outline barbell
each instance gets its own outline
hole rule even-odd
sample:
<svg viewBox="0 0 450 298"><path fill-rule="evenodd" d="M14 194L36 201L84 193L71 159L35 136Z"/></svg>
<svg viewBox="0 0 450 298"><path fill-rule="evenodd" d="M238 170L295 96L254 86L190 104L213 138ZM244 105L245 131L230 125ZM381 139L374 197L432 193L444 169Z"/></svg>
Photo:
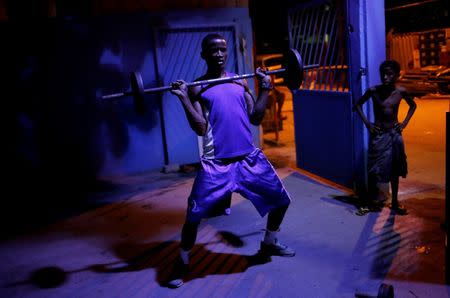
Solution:
<svg viewBox="0 0 450 298"><path fill-rule="evenodd" d="M304 70L315 68L319 66L318 64L310 65L304 65L301 57L297 50L291 48L283 57L282 68L279 69L263 71L266 75L279 74L283 74L284 82L289 89L294 90L299 88L303 80ZM131 91L116 93L102 96L102 99L112 99L127 96L133 96L133 99L135 110L138 114L143 114L145 110L144 94L151 93L155 93L173 90L172 85L168 86L157 87L148 89L144 89L144 86L141 74L136 71L131 73L130 77L131 83ZM223 83L255 77L257 73L251 73L247 74L197 81L186 83L187 87L202 85Z"/></svg>

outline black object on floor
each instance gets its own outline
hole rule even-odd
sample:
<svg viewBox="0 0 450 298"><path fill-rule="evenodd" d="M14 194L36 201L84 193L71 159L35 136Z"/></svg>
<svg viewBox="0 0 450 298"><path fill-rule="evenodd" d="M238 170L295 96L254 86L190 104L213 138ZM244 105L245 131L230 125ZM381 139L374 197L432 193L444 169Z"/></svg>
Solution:
<svg viewBox="0 0 450 298"><path fill-rule="evenodd" d="M373 296L361 293L355 293L355 297L358 298L394 298L394 289L392 285L388 284L382 283L379 287L377 296Z"/></svg>

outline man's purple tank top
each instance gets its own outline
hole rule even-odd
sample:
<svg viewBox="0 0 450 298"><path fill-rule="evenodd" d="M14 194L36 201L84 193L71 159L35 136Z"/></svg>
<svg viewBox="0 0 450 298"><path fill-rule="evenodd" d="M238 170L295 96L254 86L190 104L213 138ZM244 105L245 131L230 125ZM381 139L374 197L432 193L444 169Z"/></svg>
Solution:
<svg viewBox="0 0 450 298"><path fill-rule="evenodd" d="M246 102L244 96L245 91L244 87L236 82L231 82L210 86L203 86L204 90L200 95L205 117L207 121L207 131L203 139L203 157L208 159L221 158L231 158L247 154L251 152L255 149L251 131ZM227 76L233 76L233 73L227 73Z"/></svg>

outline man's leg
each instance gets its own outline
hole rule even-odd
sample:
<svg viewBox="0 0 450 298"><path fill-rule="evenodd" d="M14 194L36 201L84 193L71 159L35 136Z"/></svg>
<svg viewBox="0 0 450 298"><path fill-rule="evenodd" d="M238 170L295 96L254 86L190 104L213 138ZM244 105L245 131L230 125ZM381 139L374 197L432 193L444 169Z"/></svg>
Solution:
<svg viewBox="0 0 450 298"><path fill-rule="evenodd" d="M267 230L272 231L278 231L282 222L289 205L285 205L287 206L280 207L271 211L268 215L267 226Z"/></svg>
<svg viewBox="0 0 450 298"><path fill-rule="evenodd" d="M182 231L181 237L180 254L179 258L175 261L174 267L169 277L167 282L167 286L171 288L177 288L183 285L183 277L187 274L188 270L189 262L189 255L195 243L197 237L199 222L190 222L186 221L183 226Z"/></svg>
<svg viewBox="0 0 450 298"><path fill-rule="evenodd" d="M295 256L295 251L279 243L276 236L291 201L290 197L273 167L260 149L256 149L237 164L238 170L241 174L236 176L241 178L236 181L238 186L236 192L240 193L245 198L250 200L262 216L267 215L267 228L263 240L261 241L259 255L269 256L273 255L286 256Z"/></svg>
<svg viewBox="0 0 450 298"><path fill-rule="evenodd" d="M186 221L183 226L182 230L181 239L181 259L182 257L184 263L187 264L189 263L189 253L192 249L195 243L197 237L198 227L200 222L190 222Z"/></svg>
<svg viewBox="0 0 450 298"><path fill-rule="evenodd" d="M285 214L287 210L289 205L287 205L275 209L268 213L267 226L263 241L261 242L261 246L260 253L267 255L275 255L289 257L295 256L295 251L287 246L282 244L278 242L277 238L277 234L279 230Z"/></svg>

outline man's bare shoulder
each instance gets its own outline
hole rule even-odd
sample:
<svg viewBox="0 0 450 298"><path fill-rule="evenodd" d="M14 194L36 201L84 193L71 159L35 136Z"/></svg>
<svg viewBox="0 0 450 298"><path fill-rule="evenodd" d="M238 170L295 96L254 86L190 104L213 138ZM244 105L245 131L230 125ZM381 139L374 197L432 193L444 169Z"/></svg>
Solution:
<svg viewBox="0 0 450 298"><path fill-rule="evenodd" d="M251 93L251 91L247 80L246 79L242 79L240 80L234 80L232 83L242 86L244 88L245 92L247 92Z"/></svg>
<svg viewBox="0 0 450 298"><path fill-rule="evenodd" d="M244 88L246 92L250 92L251 94L251 91L247 80L245 79L241 80L239 81L241 81Z"/></svg>
<svg viewBox="0 0 450 298"><path fill-rule="evenodd" d="M190 86L189 89L189 93L194 97L195 97L200 94L201 90L202 90L202 86L201 85L197 85L195 86ZM194 82L205 80L206 80L206 76L204 75L195 79Z"/></svg>

